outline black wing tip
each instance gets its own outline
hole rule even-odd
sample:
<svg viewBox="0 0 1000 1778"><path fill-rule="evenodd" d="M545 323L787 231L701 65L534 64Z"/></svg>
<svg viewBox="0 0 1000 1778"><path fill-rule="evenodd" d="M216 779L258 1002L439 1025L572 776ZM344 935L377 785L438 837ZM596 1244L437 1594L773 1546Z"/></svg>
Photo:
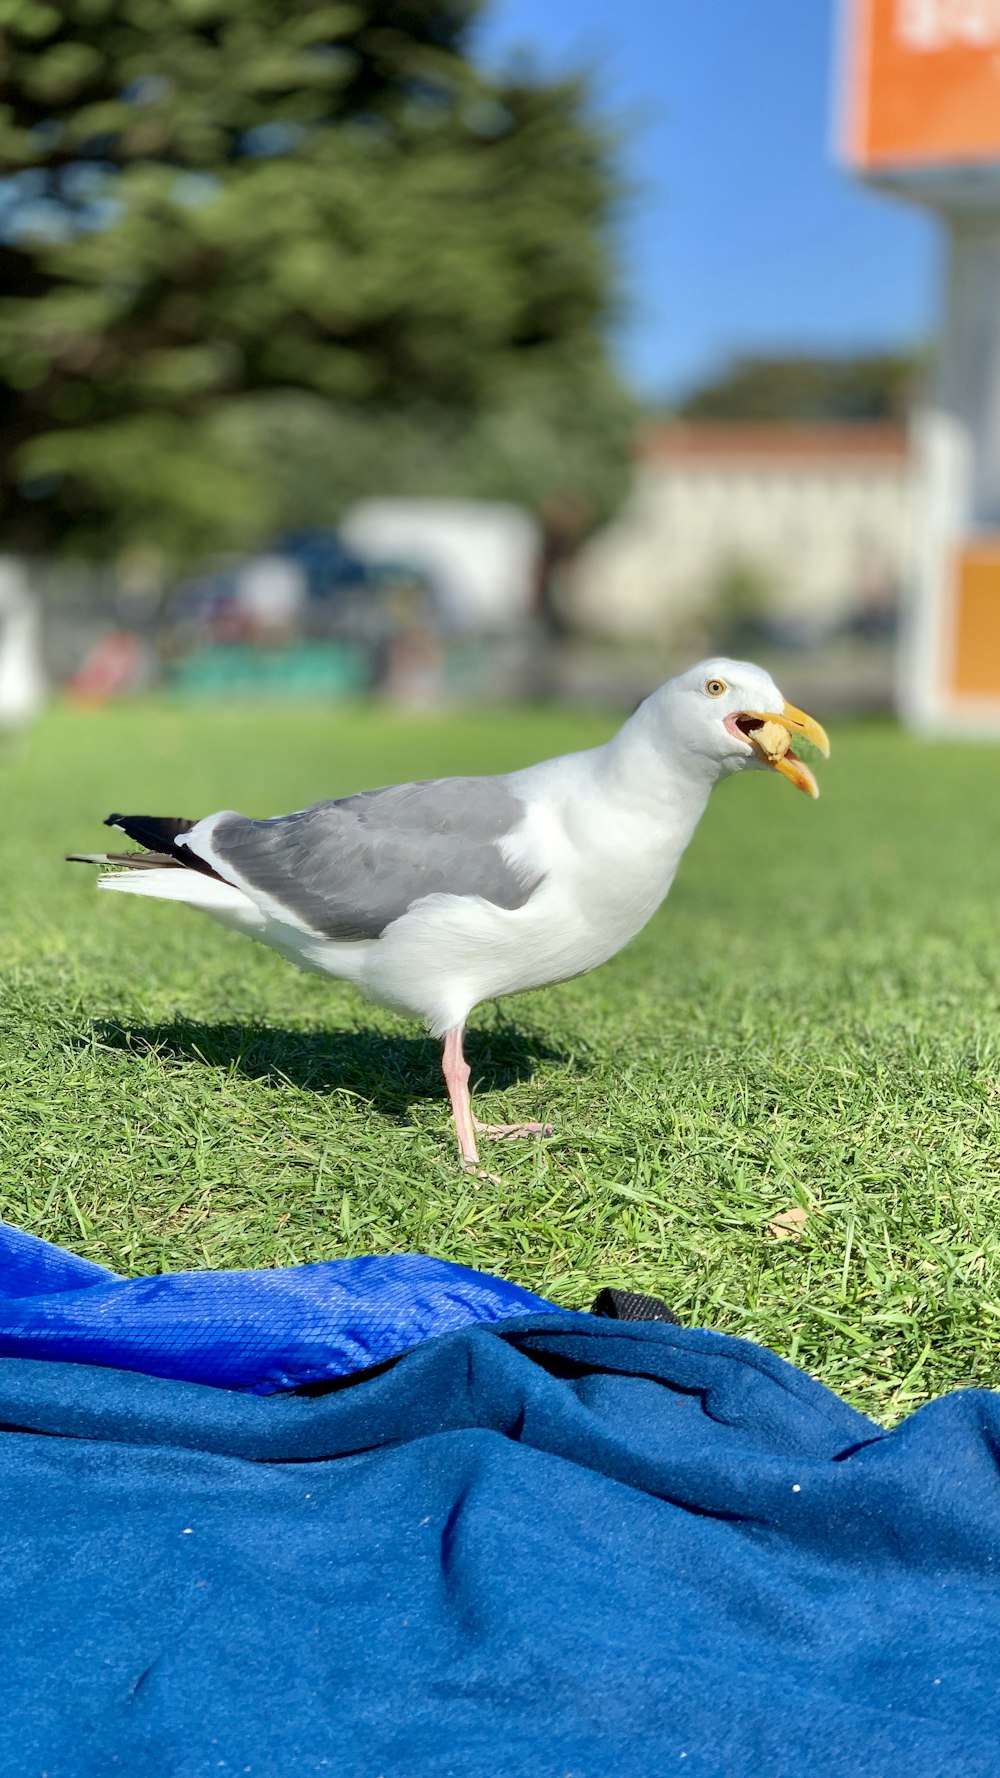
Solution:
<svg viewBox="0 0 1000 1778"><path fill-rule="evenodd" d="M103 825L116 828L124 832L137 843L151 848L157 846L169 848L177 838L189 832L196 823L190 819L142 814L127 814L116 812L105 818Z"/></svg>
<svg viewBox="0 0 1000 1778"><path fill-rule="evenodd" d="M117 828L149 855L148 861L173 863L213 877L220 876L214 867L186 846L178 847L177 840L187 834L197 824L192 820L184 818L114 813L105 818L104 825Z"/></svg>
<svg viewBox="0 0 1000 1778"><path fill-rule="evenodd" d="M196 824L194 819L144 814L135 814L131 815L115 812L105 818L104 825L124 828L127 823L145 823L159 826L175 835L189 832Z"/></svg>

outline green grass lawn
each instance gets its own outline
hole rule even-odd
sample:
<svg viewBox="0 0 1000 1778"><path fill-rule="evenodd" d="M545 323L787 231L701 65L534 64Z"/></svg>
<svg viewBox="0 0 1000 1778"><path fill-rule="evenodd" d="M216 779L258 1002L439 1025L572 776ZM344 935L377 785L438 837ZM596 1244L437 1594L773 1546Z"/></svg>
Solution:
<svg viewBox="0 0 1000 1778"><path fill-rule="evenodd" d="M947 1387L1000 1384L1000 1051L998 1019L996 807L1000 796L1000 748L920 742L879 724L835 729L819 805L764 773L725 784L716 794L665 907L627 952L589 978L477 1011L469 1047L480 1115L495 1121L551 1117L557 1133L545 1142L491 1145L483 1159L504 1183L464 1176L457 1164L435 1046L413 1027L183 909L94 893L90 871L60 863L62 851L103 846L102 816L112 807L196 816L226 806L261 815L398 778L506 769L606 737L611 721L562 711L410 719L372 711L202 710L152 703L95 714L56 709L20 751L0 760L2 953L0 999L0 1215L127 1273L186 1267L281 1264L368 1251L420 1249L506 1274L570 1306L585 1306L604 1283L661 1294L684 1320L763 1341L886 1422ZM800 1241L774 1238L768 1224L792 1206L808 1212Z"/></svg>

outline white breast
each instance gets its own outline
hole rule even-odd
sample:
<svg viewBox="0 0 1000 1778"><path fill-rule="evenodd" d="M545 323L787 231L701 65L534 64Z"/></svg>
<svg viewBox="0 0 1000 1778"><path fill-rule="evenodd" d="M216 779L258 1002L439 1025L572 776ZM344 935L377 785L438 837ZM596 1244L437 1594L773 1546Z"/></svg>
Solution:
<svg viewBox="0 0 1000 1778"><path fill-rule="evenodd" d="M367 951L358 980L374 998L424 1018L437 1034L464 1021L472 1007L481 1001L556 982L586 972L613 956L641 930L666 896L697 816L683 826L651 820L649 809L610 804L594 797L592 779L583 784L563 783L558 801L551 793L531 801L525 821L502 845L506 858L530 877L545 872L541 883L522 908L507 910L476 897L427 896L393 925Z"/></svg>

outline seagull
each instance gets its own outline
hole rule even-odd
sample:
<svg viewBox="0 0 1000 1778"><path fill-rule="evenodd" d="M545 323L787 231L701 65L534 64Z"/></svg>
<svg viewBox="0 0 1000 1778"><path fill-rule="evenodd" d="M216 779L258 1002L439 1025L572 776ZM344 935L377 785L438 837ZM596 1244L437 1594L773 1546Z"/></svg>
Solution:
<svg viewBox="0 0 1000 1778"><path fill-rule="evenodd" d="M186 903L272 948L302 968L348 981L375 1002L419 1019L443 1044L442 1061L462 1162L479 1166L478 1138L551 1134L549 1124L484 1125L473 1115L463 1040L469 1014L479 1003L576 977L607 961L636 936L662 904L716 782L744 770L773 770L813 797L819 793L812 771L791 749L792 736L803 736L828 757L828 738L818 722L784 700L768 673L751 664L716 658L699 664L652 692L608 743L499 776L445 778L369 790L265 820L223 810L198 820L112 814L104 824L123 831L142 851L69 855L75 861L115 867L97 880L101 888Z"/></svg>

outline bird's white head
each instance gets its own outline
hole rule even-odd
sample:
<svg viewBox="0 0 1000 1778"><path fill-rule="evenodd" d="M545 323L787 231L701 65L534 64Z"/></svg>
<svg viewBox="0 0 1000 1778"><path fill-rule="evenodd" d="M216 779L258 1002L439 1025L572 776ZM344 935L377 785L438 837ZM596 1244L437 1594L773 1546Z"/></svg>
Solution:
<svg viewBox="0 0 1000 1778"><path fill-rule="evenodd" d="M768 673L751 663L709 658L670 681L652 695L640 709L655 723L660 739L675 753L685 753L717 777L746 769L772 769L815 798L819 789L812 771L792 750L792 736L802 735L829 756L828 736L818 722L785 700Z"/></svg>

